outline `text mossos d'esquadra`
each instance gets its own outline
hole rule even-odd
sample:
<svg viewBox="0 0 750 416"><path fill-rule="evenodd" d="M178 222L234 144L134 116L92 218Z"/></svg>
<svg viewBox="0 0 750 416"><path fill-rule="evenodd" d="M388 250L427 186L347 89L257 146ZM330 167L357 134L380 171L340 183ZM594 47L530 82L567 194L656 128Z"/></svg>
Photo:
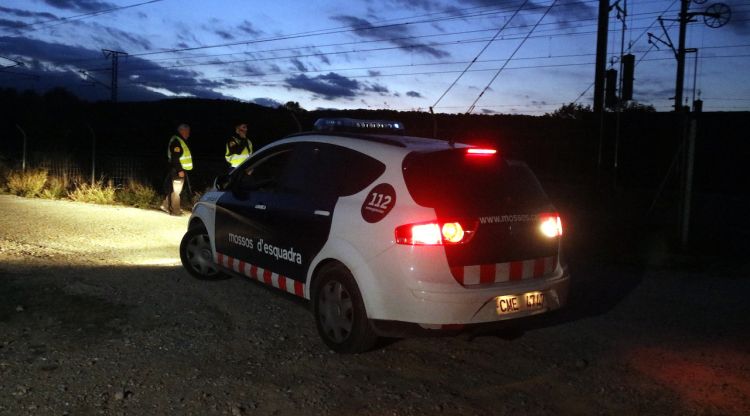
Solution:
<svg viewBox="0 0 750 416"><path fill-rule="evenodd" d="M298 264L302 264L302 258L301 253L297 252L293 247L284 248L264 242L263 238L255 239L231 233L228 233L228 239L230 243L236 245L250 249L255 249L259 252L273 257L277 260L283 260Z"/></svg>
<svg viewBox="0 0 750 416"><path fill-rule="evenodd" d="M234 244L251 249L253 249L254 248L253 239L231 233L229 233L228 236L230 243Z"/></svg>

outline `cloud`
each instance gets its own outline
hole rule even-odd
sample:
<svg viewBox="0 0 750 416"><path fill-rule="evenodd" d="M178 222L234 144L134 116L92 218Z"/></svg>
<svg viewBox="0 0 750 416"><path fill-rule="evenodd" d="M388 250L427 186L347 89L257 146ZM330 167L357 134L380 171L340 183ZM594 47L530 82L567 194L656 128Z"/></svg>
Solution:
<svg viewBox="0 0 750 416"><path fill-rule="evenodd" d="M221 69L231 76L238 77L243 77L263 75L264 73L257 67L249 63L238 63Z"/></svg>
<svg viewBox="0 0 750 416"><path fill-rule="evenodd" d="M739 18L732 16L726 26L734 32L741 35L746 35L750 30L750 21L747 19ZM733 14L738 14L743 12L743 6L747 5L744 1L736 0L730 0L724 2L730 7ZM710 6L710 2L709 4L705 4L705 6Z"/></svg>
<svg viewBox="0 0 750 416"><path fill-rule="evenodd" d="M417 98L423 98L423 97L419 92L413 91L407 91L406 94L408 97Z"/></svg>
<svg viewBox="0 0 750 416"><path fill-rule="evenodd" d="M256 29L252 23L253 22L251 22L247 20L243 20L243 22L237 28L246 34L255 37L257 37L263 35L264 33L262 30Z"/></svg>
<svg viewBox="0 0 750 416"><path fill-rule="evenodd" d="M218 29L214 30L215 31L213 32L224 40L232 40L236 38L230 33L224 30Z"/></svg>
<svg viewBox="0 0 750 416"><path fill-rule="evenodd" d="M410 27L405 25L393 25L381 27L376 27L367 20L355 16L341 15L331 17L334 20L352 27L354 33L362 38L386 41L391 44L410 51L427 55L437 58L444 58L450 56L450 53L436 48L427 44L415 42L413 39L408 39L411 34Z"/></svg>
<svg viewBox="0 0 750 416"><path fill-rule="evenodd" d="M311 92L317 97L321 97L331 101L340 98L350 99L356 96L358 91L363 87L357 80L350 79L333 72L327 74L318 76L311 78L303 74L288 78L285 80L287 88L303 90Z"/></svg>
<svg viewBox="0 0 750 416"><path fill-rule="evenodd" d="M33 39L0 36L0 55L12 57L25 63L23 71L17 71L25 76L0 77L0 86L5 87L43 91L56 87L63 87L83 98L91 100L108 99L109 91L102 86L94 86L84 83L79 70L104 63L101 51L74 46L51 43ZM170 95L187 95L205 98L229 98L216 91L228 85L224 81L202 79L199 73L182 69L165 69L153 62L136 57L120 60L120 82L119 87L121 100L155 100ZM109 83L109 71L91 70L90 75L101 81L105 85ZM35 81L30 77L38 77Z"/></svg>
<svg viewBox="0 0 750 416"><path fill-rule="evenodd" d="M26 26L26 23L25 23L21 21L4 19L0 19L0 28L6 29L14 33L19 33L21 32L17 29L20 29Z"/></svg>
<svg viewBox="0 0 750 416"><path fill-rule="evenodd" d="M276 108L282 106L282 103L274 99L265 97L258 97L260 98L255 98L249 101L252 103L267 107Z"/></svg>
<svg viewBox="0 0 750 416"><path fill-rule="evenodd" d="M372 84L365 86L364 90L370 92L374 92L382 95L386 94L390 92L388 88L380 84L376 83L372 83Z"/></svg>
<svg viewBox="0 0 750 416"><path fill-rule="evenodd" d="M434 0L389 0L385 2L381 0L367 0L371 3L374 3L376 9L382 9L384 3L388 4L395 9L401 9L406 8L412 10L423 10L428 11L439 10L443 10L445 7L442 2Z"/></svg>
<svg viewBox="0 0 750 416"><path fill-rule="evenodd" d="M592 19L597 17L597 9L596 2L581 0L571 0L564 3L559 3L550 10L549 16L556 18L560 27L572 27L568 20ZM437 0L387 0L396 7L433 11L439 11L458 16L465 15L465 11L451 4L445 4ZM499 9L503 11L515 11L524 4L524 0L508 0L504 1L492 0L466 0L461 4L461 8L470 9L474 7L481 7L486 9L476 11L480 12L485 11L489 12L493 9ZM549 2L532 1L526 3L522 12L517 18L514 24L521 24L524 20L523 11L529 10L535 13L548 7ZM473 11L468 14L476 13Z"/></svg>
<svg viewBox="0 0 750 416"><path fill-rule="evenodd" d="M559 3L551 9L549 15L558 18L558 22L563 26L568 26L562 19L589 19L598 16L596 2L588 2L584 0L571 0L564 3ZM473 5L483 7L500 7L505 10L516 10L523 5L523 0L514 0L503 2L501 7L496 0L466 0L466 5ZM537 1L529 1L524 7L522 11L531 10L537 12L541 10L545 10L549 6L548 2L541 3Z"/></svg>
<svg viewBox="0 0 750 416"><path fill-rule="evenodd" d="M152 50L152 45L150 39L144 36L112 27L104 26L95 22L93 23L89 23L92 29L104 34L108 35L110 39L116 43L118 48L132 51L134 46L141 50ZM106 43L111 41L100 35L99 36L100 41Z"/></svg>
<svg viewBox="0 0 750 416"><path fill-rule="evenodd" d="M39 18L47 20L52 19L57 19L58 17L52 13L42 12L36 12L25 10L4 7L0 6L0 13L11 15L18 17L35 18Z"/></svg>
<svg viewBox="0 0 750 416"><path fill-rule="evenodd" d="M301 72L308 72L308 68L298 59L294 58L290 60L290 61L297 70Z"/></svg>
<svg viewBox="0 0 750 416"><path fill-rule="evenodd" d="M94 0L43 0L44 3L59 9L64 9L82 12L93 12L117 7L117 5L106 2Z"/></svg>
<svg viewBox="0 0 750 416"><path fill-rule="evenodd" d="M382 73L380 71L372 70L368 70L368 75L371 77L376 77L381 75Z"/></svg>

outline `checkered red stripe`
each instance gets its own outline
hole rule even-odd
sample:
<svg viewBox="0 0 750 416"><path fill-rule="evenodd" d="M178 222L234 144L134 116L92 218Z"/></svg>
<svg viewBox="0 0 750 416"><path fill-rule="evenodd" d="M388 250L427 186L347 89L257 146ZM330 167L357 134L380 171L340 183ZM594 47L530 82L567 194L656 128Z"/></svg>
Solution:
<svg viewBox="0 0 750 416"><path fill-rule="evenodd" d="M552 273L557 266L557 256L552 256L534 259L501 263L451 267L451 271L455 279L461 284L467 286L487 284L512 281L517 281L535 278L541 278Z"/></svg>
<svg viewBox="0 0 750 416"><path fill-rule="evenodd" d="M300 297L304 297L305 289L305 284L287 277L262 268L232 257L217 252L214 259L217 264L253 279Z"/></svg>

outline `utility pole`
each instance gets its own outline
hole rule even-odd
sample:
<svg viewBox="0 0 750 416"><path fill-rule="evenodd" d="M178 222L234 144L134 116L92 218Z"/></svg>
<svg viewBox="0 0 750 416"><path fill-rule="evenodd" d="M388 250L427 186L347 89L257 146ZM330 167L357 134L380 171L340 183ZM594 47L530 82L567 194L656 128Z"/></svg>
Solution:
<svg viewBox="0 0 750 416"><path fill-rule="evenodd" d="M690 221L693 186L693 176L697 122L695 115L691 117L685 112L682 104L684 88L684 76L686 53L696 53L696 66L698 49L693 48L687 49L685 45L686 33L688 24L696 21L695 16L702 16L705 25L712 28L720 28L729 22L731 15L731 8L723 3L713 3L702 12L690 12L689 8L691 1L701 5L705 1L693 0L681 0L680 13L677 20L679 24L679 36L676 50L660 16L659 21L666 40L649 33L649 43L656 45L660 43L670 47L674 53L677 60L677 69L674 102L675 112L683 114L680 117L683 133L683 143L681 148L684 153L683 172L681 182L680 214L679 218L680 228L679 232L683 249L687 248L689 243Z"/></svg>
<svg viewBox="0 0 750 416"><path fill-rule="evenodd" d="M663 39L649 32L649 43L654 44L660 43L670 47L673 51L677 60L677 65L674 102L674 108L676 112L682 111L682 103L684 87L684 76L686 53L691 52L697 52L697 49L685 49L685 43L687 28L688 24L696 21L695 16L702 16L705 24L709 27L714 28L718 28L723 26L730 21L731 11L730 7L723 3L715 3L710 5L703 12L690 12L689 8L691 1L700 4L704 1L688 0L681 0L681 5L680 14L676 20L679 24L679 33L677 49L675 49L668 32L663 23L664 19L658 17L666 40ZM665 19L674 21L676 19Z"/></svg>
<svg viewBox="0 0 750 416"><path fill-rule="evenodd" d="M111 97L111 102L116 103L118 99L118 77L119 57L129 55L125 52L117 51L105 49L101 49L104 54L105 58L111 58L111 81L110 85Z"/></svg>
<svg viewBox="0 0 750 416"><path fill-rule="evenodd" d="M599 0L599 10L596 55L594 90L594 97L593 112L600 113L604 111L604 85L607 53L608 27L609 13L611 9L609 4L609 0Z"/></svg>
<svg viewBox="0 0 750 416"><path fill-rule="evenodd" d="M688 14L688 11L691 0L681 0L681 7L679 17L679 36L677 54L677 68L675 92L674 103L674 108L677 112L681 111L684 83L685 57L686 53L685 48L685 44L687 24L691 21L693 16Z"/></svg>

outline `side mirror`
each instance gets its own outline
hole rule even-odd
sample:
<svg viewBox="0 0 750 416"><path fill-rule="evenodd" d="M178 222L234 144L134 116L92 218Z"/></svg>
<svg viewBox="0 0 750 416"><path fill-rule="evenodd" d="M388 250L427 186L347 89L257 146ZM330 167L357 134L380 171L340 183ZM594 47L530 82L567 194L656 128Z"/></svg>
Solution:
<svg viewBox="0 0 750 416"><path fill-rule="evenodd" d="M231 181L231 176L228 174L224 174L215 178L213 186L216 190L223 190L227 189Z"/></svg>

